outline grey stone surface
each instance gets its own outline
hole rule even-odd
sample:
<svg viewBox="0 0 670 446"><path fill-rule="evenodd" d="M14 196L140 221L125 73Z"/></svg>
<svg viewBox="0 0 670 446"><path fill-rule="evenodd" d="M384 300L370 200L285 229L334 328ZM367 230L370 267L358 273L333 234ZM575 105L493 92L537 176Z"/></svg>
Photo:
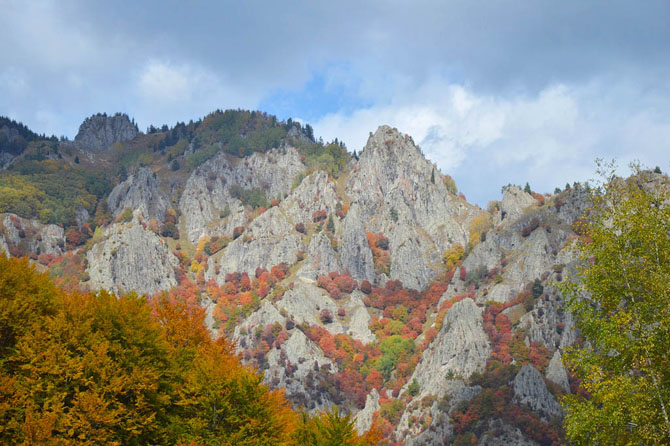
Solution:
<svg viewBox="0 0 670 446"><path fill-rule="evenodd" d="M144 229L135 218L130 224L120 224L112 225L104 231L106 239L95 244L87 254L88 264L88 272L90 276L90 286L95 289L102 288L114 291L145 293L150 295L162 290L167 290L177 284L175 270L179 265L178 259L173 255L165 242L153 233Z"/></svg>
<svg viewBox="0 0 670 446"><path fill-rule="evenodd" d="M158 182L150 168L142 167L128 177L126 180L114 187L107 200L110 209L115 217L119 216L126 208L132 211L139 210L143 219L147 221L155 219L159 222L163 222L165 213L170 206L169 199L160 189Z"/></svg>
<svg viewBox="0 0 670 446"><path fill-rule="evenodd" d="M554 397L548 390L540 372L531 365L527 364L520 369L513 382L514 390L514 403L521 405L526 405L532 410L540 414L544 420L549 420L553 418L562 416L562 411L560 406Z"/></svg>
<svg viewBox="0 0 670 446"><path fill-rule="evenodd" d="M139 133L137 128L125 114L117 114L113 116L108 116L100 114L96 114L88 118L81 124L78 132L75 138L75 143L79 146L86 149L90 149L98 151L106 149L115 143L127 141L132 139Z"/></svg>

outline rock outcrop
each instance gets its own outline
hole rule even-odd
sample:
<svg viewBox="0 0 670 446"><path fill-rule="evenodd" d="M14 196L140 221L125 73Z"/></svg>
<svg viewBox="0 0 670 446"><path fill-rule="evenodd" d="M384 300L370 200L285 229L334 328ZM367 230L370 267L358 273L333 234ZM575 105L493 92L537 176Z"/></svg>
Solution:
<svg viewBox="0 0 670 446"><path fill-rule="evenodd" d="M536 200L529 194L525 192L519 187L514 185L511 185L504 188L504 192L501 207L502 214L500 218L504 221L516 221L523 213L524 209L536 203Z"/></svg>
<svg viewBox="0 0 670 446"><path fill-rule="evenodd" d="M135 219L132 223L124 225L113 225L104 231L105 240L95 244L87 254L90 283L91 288L101 288L117 291L134 291L141 294L153 294L159 291L169 289L177 284L175 270L179 265L179 261L172 253L165 242L152 232L143 229Z"/></svg>
<svg viewBox="0 0 670 446"><path fill-rule="evenodd" d="M219 284L223 284L226 274L236 272L245 272L252 275L258 267L269 269L276 265L283 263L291 265L297 261L297 254L302 248L302 240L300 235L283 215L279 207L273 207L255 219L244 234L229 244L222 252L220 256L210 258L207 278L215 278Z"/></svg>
<svg viewBox="0 0 670 446"><path fill-rule="evenodd" d="M299 272L299 276L315 280L320 276L325 275L331 272L337 272L341 271L341 265L338 257L332 246L331 240L322 232L313 235L310 241L307 251L307 256L305 261Z"/></svg>
<svg viewBox="0 0 670 446"><path fill-rule="evenodd" d="M4 243L3 248L9 253L15 253L12 255L19 255L34 254L36 255L45 254L53 256L59 256L64 253L65 243L65 237L63 228L56 225L48 224L45 225L37 221L20 217L14 214L0 214L0 233L3 237Z"/></svg>
<svg viewBox="0 0 670 446"><path fill-rule="evenodd" d="M326 396L307 388L305 384L308 375L314 371L326 367L333 373L337 372L337 366L324 355L320 348L310 340L299 330L293 330L291 335L287 341L283 343L280 349L272 349L268 354L267 358L269 369L264 376L266 383L284 388L289 396L307 395L312 402L317 401L311 409L318 410L331 405L330 401Z"/></svg>
<svg viewBox="0 0 670 446"><path fill-rule="evenodd" d="M332 298L322 289L312 284L299 281L296 281L292 290L288 290L281 299L276 304L277 307L284 310L299 324L305 322L311 325L323 326L333 334L344 333L344 328L341 322L335 318L331 323L323 324L320 317L321 310L329 310L333 316L337 313L338 306Z"/></svg>
<svg viewBox="0 0 670 446"><path fill-rule="evenodd" d="M570 392L570 387L567 373L564 367L562 362L562 358L559 350L556 350L547 368L546 373L546 378L551 381L558 385L562 388L565 393Z"/></svg>
<svg viewBox="0 0 670 446"><path fill-rule="evenodd" d="M380 409L379 398L379 394L377 390L373 388L366 398L366 402L364 408L357 413L355 417L355 426L358 433L362 435L368 431L372 425L374 413Z"/></svg>
<svg viewBox="0 0 670 446"><path fill-rule="evenodd" d="M0 235L0 254L5 256L9 256L9 248L5 241L4 236Z"/></svg>
<svg viewBox="0 0 670 446"><path fill-rule="evenodd" d="M108 116L105 114L97 114L88 118L81 124L78 132L75 138L75 143L80 147L100 151L106 149L115 143L127 141L133 139L139 132L136 125L132 122L126 114L117 114L113 116Z"/></svg>
<svg viewBox="0 0 670 446"><path fill-rule="evenodd" d="M488 431L483 434L477 446L539 446L538 443L526 437L520 430L521 429L509 425L501 420L491 420L488 426Z"/></svg>
<svg viewBox="0 0 670 446"><path fill-rule="evenodd" d="M372 253L368 244L359 205L355 202L351 207L344 220L343 227L341 258L342 268L347 271L357 280L365 280L374 281L374 270Z"/></svg>
<svg viewBox="0 0 670 446"><path fill-rule="evenodd" d="M467 298L459 302L455 303L446 314L440 331L435 339L424 353L409 382L416 380L420 387L419 395L442 395L449 387L449 380L456 379L467 379L474 371L482 371L491 352L491 347L487 336L483 329L482 310L472 299Z"/></svg>
<svg viewBox="0 0 670 446"><path fill-rule="evenodd" d="M514 390L514 402L520 405L526 405L536 412L540 414L545 420L549 420L555 417L560 417L562 413L561 407L553 396L548 390L544 381L539 371L531 365L527 364L520 369L513 382Z"/></svg>
<svg viewBox="0 0 670 446"><path fill-rule="evenodd" d="M145 221L155 219L161 223L164 219L165 213L168 209L170 205L168 197L161 190L153 172L148 168L142 167L113 189L107 200L110 209L115 217L119 215L126 209L133 211L138 210Z"/></svg>
<svg viewBox="0 0 670 446"><path fill-rule="evenodd" d="M360 209L358 217L368 232L381 232L389 239L391 247L391 278L400 280L409 288L424 289L436 274L436 267L440 262L442 252L456 242L467 245L470 221L481 211L464 201L449 190L447 177L442 176L435 166L426 159L410 138L387 126L381 126L369 139L357 163L353 168L346 186L353 203L357 203Z"/></svg>
<svg viewBox="0 0 670 446"><path fill-rule="evenodd" d="M190 241L195 242L203 235L231 235L234 227L246 225L249 216L245 214L243 203L235 195L233 188L238 191L261 189L268 201L277 198L283 198L288 195L296 178L305 168L296 149L291 147L284 147L264 153L256 153L242 161L234 159L222 152L193 171L187 182L179 203L186 233Z"/></svg>

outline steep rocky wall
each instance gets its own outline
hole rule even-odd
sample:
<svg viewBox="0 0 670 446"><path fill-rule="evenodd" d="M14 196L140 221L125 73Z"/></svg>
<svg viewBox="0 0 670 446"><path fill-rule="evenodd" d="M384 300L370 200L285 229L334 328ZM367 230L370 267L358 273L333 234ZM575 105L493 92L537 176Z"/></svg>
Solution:
<svg viewBox="0 0 670 446"><path fill-rule="evenodd" d="M22 218L14 214L0 214L0 233L3 237L5 247L7 252L14 252L22 255L29 254L46 254L54 256L59 256L64 253L65 243L65 237L63 228L56 225L49 224L45 225L37 221L29 219Z"/></svg>
<svg viewBox="0 0 670 446"><path fill-rule="evenodd" d="M165 213L169 207L169 200L160 188L157 180L150 168L142 167L132 174L124 181L116 186L112 191L107 199L109 207L115 217L121 214L126 208L132 211L139 210L142 217L146 221L155 219L161 223L164 219Z"/></svg>
<svg viewBox="0 0 670 446"><path fill-rule="evenodd" d="M88 118L81 124L78 132L75 138L75 143L82 148L90 149L98 151L106 149L116 142L123 142L133 139L139 133L137 128L125 114L117 114L113 116L109 116L98 114Z"/></svg>
<svg viewBox="0 0 670 446"><path fill-rule="evenodd" d="M112 225L104 231L104 240L95 244L87 254L90 283L91 288L101 288L123 292L134 291L140 294L153 294L159 291L169 289L177 284L175 270L179 265L177 258L173 255L165 242L153 233L144 229L136 220L130 223Z"/></svg>

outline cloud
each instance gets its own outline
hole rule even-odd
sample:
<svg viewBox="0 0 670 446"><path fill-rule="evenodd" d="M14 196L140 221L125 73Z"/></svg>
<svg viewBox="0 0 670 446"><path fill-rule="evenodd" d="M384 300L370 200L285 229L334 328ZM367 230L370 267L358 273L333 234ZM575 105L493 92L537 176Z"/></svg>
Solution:
<svg viewBox="0 0 670 446"><path fill-rule="evenodd" d="M345 141L351 150L362 150L369 133L382 124L387 124L413 136L427 157L436 163L441 170L454 176L461 189L472 200L483 206L487 201L498 198L500 187L509 183L522 184L528 181L536 191L550 192L568 182L588 180L592 174L596 157L617 158L624 165L636 157L649 165L668 164L666 141L670 140L670 116L650 113L645 106L632 106L627 95L621 95L629 86L593 82L585 86L552 85L533 95L520 95L512 97L499 97L480 93L465 86L432 81L412 93L383 105L364 108L348 113L331 113L314 124L315 132L329 139L336 137ZM636 89L641 103L651 100L646 92ZM665 104L657 104L662 110L670 109L667 99Z"/></svg>
<svg viewBox="0 0 670 446"><path fill-rule="evenodd" d="M252 108L259 100L258 94L249 93L240 85L228 84L219 76L202 66L185 63L175 63L153 59L146 62L136 76L134 95L138 101L134 112L141 123L167 123L171 125L178 121L194 120L218 108Z"/></svg>
<svg viewBox="0 0 670 446"><path fill-rule="evenodd" d="M497 196L501 184L530 181L537 190L552 190L554 185L589 177L594 156L617 157L624 162L636 157L649 164L667 165L668 117L670 113L670 60L667 56L669 3L656 1L630 3L622 0L540 3L529 0L506 2L418 0L412 3L382 0L323 2L175 2L165 9L163 0L103 2L76 0L3 0L0 18L0 113L22 121L37 131L74 136L82 119L96 112L127 112L143 127L196 119L218 108L260 108L283 118L292 117L311 121L323 137L344 139L352 150L362 148L369 131L386 122L408 132L443 170L452 173L463 190L478 203Z"/></svg>
<svg viewBox="0 0 670 446"><path fill-rule="evenodd" d="M138 93L148 101L165 102L169 103L179 101L191 100L193 87L200 82L201 74L194 75L188 66L180 66L176 67L171 65L155 61L151 61L145 67L139 77L138 88Z"/></svg>

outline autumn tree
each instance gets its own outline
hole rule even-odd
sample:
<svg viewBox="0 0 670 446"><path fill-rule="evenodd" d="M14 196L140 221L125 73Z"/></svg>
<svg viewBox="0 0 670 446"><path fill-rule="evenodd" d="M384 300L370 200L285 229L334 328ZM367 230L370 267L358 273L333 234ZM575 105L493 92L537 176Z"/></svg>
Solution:
<svg viewBox="0 0 670 446"><path fill-rule="evenodd" d="M564 285L563 290L582 336L586 342L572 350L567 357L568 364L579 379L584 392L565 397L563 402L566 409L565 428L569 440L576 445L597 444L608 445L641 444L653 445L670 444L669 404L670 400L670 307L670 210L667 178L642 169L637 165L631 165L635 174L626 180L614 177L613 166L599 164L599 172L605 181L599 188L591 190L592 207L585 220L585 230L579 245L581 262L572 281Z"/></svg>
<svg viewBox="0 0 670 446"><path fill-rule="evenodd" d="M349 414L342 414L336 405L331 408L321 412L316 417L310 418L306 415L301 416L299 424L294 435L295 446L370 446L377 445L381 440L381 433L375 425L365 435L359 435L354 426L353 417Z"/></svg>

